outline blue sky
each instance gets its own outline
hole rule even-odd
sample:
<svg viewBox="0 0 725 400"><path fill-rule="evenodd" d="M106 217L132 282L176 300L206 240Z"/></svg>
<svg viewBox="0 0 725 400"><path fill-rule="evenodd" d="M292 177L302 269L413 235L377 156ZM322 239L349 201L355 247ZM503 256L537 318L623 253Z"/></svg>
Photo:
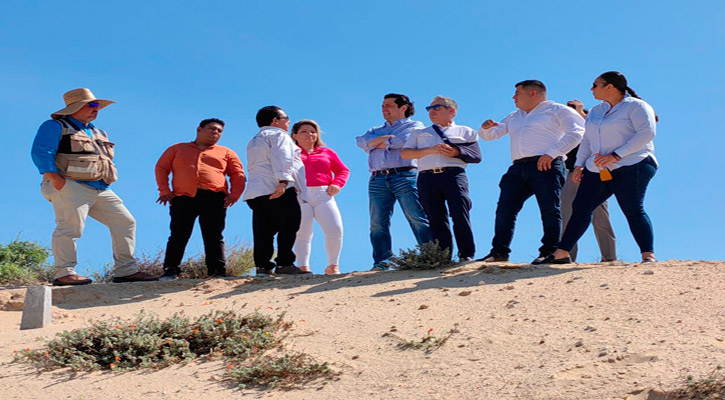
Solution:
<svg viewBox="0 0 725 400"><path fill-rule="evenodd" d="M355 146L354 137L383 122L379 107L386 92L407 93L421 109L437 94L455 98L461 107L455 122L477 128L485 118L500 119L513 110L513 84L524 79L540 79L548 85L550 99L561 102L578 97L589 107L596 104L589 90L596 75L614 69L626 74L632 87L654 107L660 118L655 146L661 166L648 191L646 206L655 226L655 247L659 259L723 259L722 236L724 187L721 162L725 142L719 116L725 103L722 76L725 54L724 2L695 1L683 6L652 1L569 2L389 1L346 2L332 1L226 2L222 1L94 2L8 1L0 4L0 102L5 118L0 240L4 244L18 237L49 245L54 223L52 208L39 194L40 177L28 154L37 127L63 105L61 94L76 87L90 87L97 96L119 102L102 111L95 124L108 131L116 146L120 180L112 186L137 219L137 252L153 255L164 249L168 233L168 209L154 203L157 196L152 167L164 149L173 143L192 140L199 120L215 116L228 122L221 143L236 150L246 165L246 143L256 131L255 110L272 103L280 106L295 120L311 117L321 124L324 139L351 169L353 175L338 197L346 230L340 269L347 271L368 269L372 264L369 239L366 154ZM490 250L499 179L510 164L508 137L494 142L483 142L484 162L468 168L478 257ZM512 262L527 262L536 256L542 231L538 210L532 198L520 214L513 245ZM79 272L87 272L111 261L110 239L105 227L90 219L79 243ZM229 242L251 242L251 212L243 202L229 209L225 236ZM635 262L640 256L618 205L610 204L621 259ZM415 241L398 207L393 220L394 249L413 247ZM580 261L595 261L599 254L590 231L580 242ZM313 270L320 272L326 260L319 230L313 248ZM198 227L187 249L187 255L203 251ZM414 116L429 125L425 111Z"/></svg>

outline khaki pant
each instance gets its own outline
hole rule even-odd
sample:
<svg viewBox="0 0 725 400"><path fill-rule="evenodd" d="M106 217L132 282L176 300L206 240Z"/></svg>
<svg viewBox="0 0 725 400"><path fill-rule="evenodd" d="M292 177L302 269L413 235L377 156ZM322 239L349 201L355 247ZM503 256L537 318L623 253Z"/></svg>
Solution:
<svg viewBox="0 0 725 400"><path fill-rule="evenodd" d="M117 277L129 276L139 271L134 254L136 221L123 204L122 200L111 190L99 190L73 180L67 179L64 187L59 191L55 189L50 181L44 180L41 186L41 193L53 206L56 218L56 228L53 233L52 240L52 252L55 260L54 264L56 269L54 279L76 274L77 256L76 239L80 238L84 228L86 217L91 217L109 228L111 235L114 262L113 275Z"/></svg>

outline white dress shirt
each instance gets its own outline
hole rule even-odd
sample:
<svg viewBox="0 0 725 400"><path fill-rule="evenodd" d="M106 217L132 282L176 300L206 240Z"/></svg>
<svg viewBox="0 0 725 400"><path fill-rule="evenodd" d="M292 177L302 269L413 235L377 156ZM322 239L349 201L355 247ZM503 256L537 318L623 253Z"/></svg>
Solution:
<svg viewBox="0 0 725 400"><path fill-rule="evenodd" d="M422 129L413 130L404 144L403 148L416 149L421 149L431 147L439 144L444 143L433 127L429 126ZM422 171L435 168L450 167L460 167L465 168L468 164L458 158L450 157L439 154L429 154L418 159L418 170ZM443 133L452 144L477 142L478 138L475 130L466 126L459 126L452 122L448 127L444 128L440 127Z"/></svg>
<svg viewBox="0 0 725 400"><path fill-rule="evenodd" d="M273 193L280 180L289 180L288 187L296 187L299 196L306 201L306 183L304 166L301 159L301 150L294 142L286 130L274 127L265 126L249 141L247 148L247 185L243 197L244 201Z"/></svg>
<svg viewBox="0 0 725 400"><path fill-rule="evenodd" d="M633 165L651 156L656 163L653 140L656 134L656 120L654 111L650 105L640 99L625 95L622 101L613 107L605 101L591 109L586 121L586 131L577 155L576 166L584 166L592 172L598 172L599 170L594 163L595 154L599 153L603 155L615 152L622 158L618 161L608 165L608 169L612 170L620 167Z"/></svg>
<svg viewBox="0 0 725 400"><path fill-rule="evenodd" d="M530 112L518 110L508 115L495 127L487 129L480 128L478 132L482 139L489 141L501 138L507 134L510 134L510 148L512 161L527 157L538 156L546 154L554 158L561 156L565 159L567 153L579 144L584 133L584 119L573 109L565 105L546 100L540 103Z"/></svg>

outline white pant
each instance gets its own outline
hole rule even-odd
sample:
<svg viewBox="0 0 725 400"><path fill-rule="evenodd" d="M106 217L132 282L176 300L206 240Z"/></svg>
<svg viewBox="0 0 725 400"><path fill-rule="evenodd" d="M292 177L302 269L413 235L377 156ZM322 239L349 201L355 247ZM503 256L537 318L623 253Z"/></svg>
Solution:
<svg viewBox="0 0 725 400"><path fill-rule="evenodd" d="M300 201L301 215L302 213L300 228L297 233L294 250L299 266L309 266L310 261L311 245L313 234L313 219L317 220L325 236L325 246L328 257L328 265L338 265L342 246L343 232L343 226L341 216L338 208L335 199L327 194L327 186L307 187L308 202Z"/></svg>
<svg viewBox="0 0 725 400"><path fill-rule="evenodd" d="M115 277L122 277L131 275L139 271L134 255L136 222L119 197L111 190L99 190L67 178L65 185L60 191L55 189L50 181L44 180L41 186L41 193L53 206L56 218L56 228L53 233L52 240L52 251L54 258L55 273L54 279L76 274L75 267L77 263L76 248L76 240L81 237L85 224L86 217L90 216L109 228L111 235L114 262L113 273Z"/></svg>

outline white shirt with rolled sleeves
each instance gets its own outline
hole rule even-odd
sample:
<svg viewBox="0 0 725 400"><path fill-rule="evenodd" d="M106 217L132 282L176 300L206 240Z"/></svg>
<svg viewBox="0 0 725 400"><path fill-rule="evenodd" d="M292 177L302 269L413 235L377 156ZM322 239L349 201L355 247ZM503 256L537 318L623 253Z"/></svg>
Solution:
<svg viewBox="0 0 725 400"><path fill-rule="evenodd" d="M505 117L497 126L487 129L481 128L477 131L481 139L489 141L498 139L508 134L510 135L510 148L512 161L523 158L547 154L553 158L559 157L566 158L566 154L579 144L584 134L584 120L573 108L548 100L540 103L529 113L519 109Z"/></svg>
<svg viewBox="0 0 725 400"><path fill-rule="evenodd" d="M622 101L611 108L610 103L604 102L592 108L587 118L586 125L586 131L577 155L576 166L585 166L591 173L600 171L594 164L595 154L607 155L616 152L621 159L608 165L608 169L612 170L620 167L633 165L651 156L656 163L653 140L656 135L656 120L654 111L650 105L640 99L625 95Z"/></svg>
<svg viewBox="0 0 725 400"><path fill-rule="evenodd" d="M420 149L434 146L439 144L444 143L433 127L429 126L422 129L413 130L404 144L403 148ZM418 159L418 170L422 171L435 168L452 167L460 167L465 168L468 164L458 158L450 157L439 154L429 154ZM440 129L452 144L477 142L478 138L475 130L467 126L457 125L453 122L448 127Z"/></svg>
<svg viewBox="0 0 725 400"><path fill-rule="evenodd" d="M301 150L294 142L286 130L274 127L265 126L249 141L247 148L247 185L243 197L245 201L261 196L272 194L281 180L289 181L287 188L296 187L300 199L307 200L305 170L300 156Z"/></svg>

